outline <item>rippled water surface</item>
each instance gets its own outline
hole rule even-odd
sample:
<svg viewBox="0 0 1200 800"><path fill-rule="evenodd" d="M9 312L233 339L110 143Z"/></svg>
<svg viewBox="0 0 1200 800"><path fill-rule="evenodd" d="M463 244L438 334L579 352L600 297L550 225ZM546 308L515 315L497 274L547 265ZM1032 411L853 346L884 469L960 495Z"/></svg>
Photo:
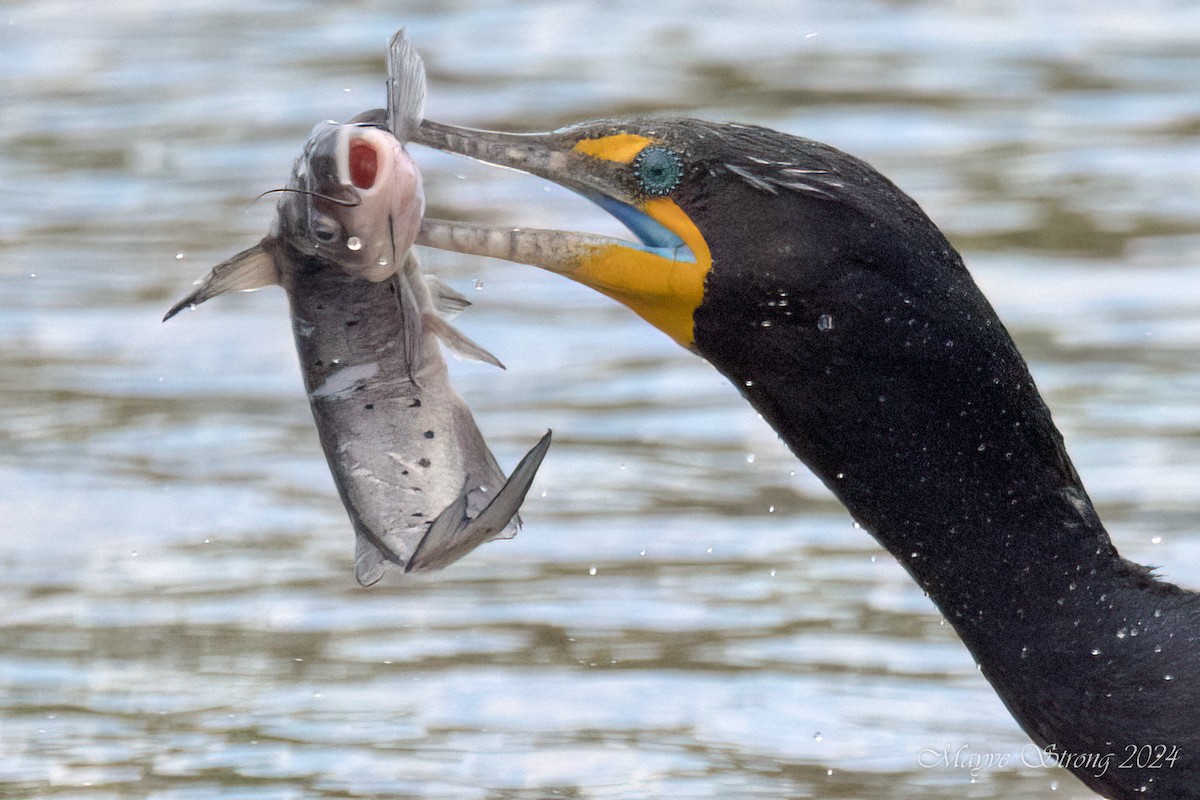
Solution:
<svg viewBox="0 0 1200 800"><path fill-rule="evenodd" d="M1026 2L494 2L20 2L0 5L0 791L2 797L291 798L1087 798L1069 774L1019 763L1024 737L919 589L844 513L713 370L608 300L533 269L430 252L425 263L477 302L460 324L509 366L454 365L456 380L507 467L549 426L557 434L514 541L486 546L445 572L363 590L352 579L352 535L320 453L299 379L281 291L224 297L162 326L161 313L208 266L261 237L273 211L254 195L281 184L312 123L382 104L385 38L404 23L430 66L429 116L458 124L532 131L617 112L664 110L765 124L828 142L867 158L917 198L953 238L1025 352L1120 549L1189 587L1200 587L1200 15L1192 3ZM419 150L432 211L440 216L611 231L602 213L538 180ZM1012 754L1013 763L972 771L922 761L922 751Z"/></svg>

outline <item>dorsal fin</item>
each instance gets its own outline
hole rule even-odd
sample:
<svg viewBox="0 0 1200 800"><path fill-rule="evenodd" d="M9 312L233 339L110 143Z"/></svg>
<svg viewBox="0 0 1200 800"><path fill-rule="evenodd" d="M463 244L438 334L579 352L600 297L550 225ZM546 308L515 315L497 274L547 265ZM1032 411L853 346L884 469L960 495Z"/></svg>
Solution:
<svg viewBox="0 0 1200 800"><path fill-rule="evenodd" d="M406 143L419 126L424 114L426 79L424 65L420 56L405 35L403 27L390 40L387 60L388 76L387 119L393 134L401 143Z"/></svg>

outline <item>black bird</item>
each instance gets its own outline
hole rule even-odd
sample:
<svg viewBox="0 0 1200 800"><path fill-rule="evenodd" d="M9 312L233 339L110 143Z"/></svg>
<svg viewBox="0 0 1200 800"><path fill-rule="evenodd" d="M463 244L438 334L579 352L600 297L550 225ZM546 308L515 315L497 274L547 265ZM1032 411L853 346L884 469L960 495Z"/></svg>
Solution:
<svg viewBox="0 0 1200 800"><path fill-rule="evenodd" d="M625 224L638 242L565 232L493 228L426 220L422 243L529 263L567 275L623 302L723 373L871 534L899 560L954 627L1009 710L1038 745L1053 748L1083 783L1108 798L1200 798L1200 600L1118 554L1094 509L1019 351L950 243L913 200L866 163L827 145L759 127L684 119L633 118L584 123L546 134L505 135L426 122L413 141L548 178L593 200Z"/></svg>

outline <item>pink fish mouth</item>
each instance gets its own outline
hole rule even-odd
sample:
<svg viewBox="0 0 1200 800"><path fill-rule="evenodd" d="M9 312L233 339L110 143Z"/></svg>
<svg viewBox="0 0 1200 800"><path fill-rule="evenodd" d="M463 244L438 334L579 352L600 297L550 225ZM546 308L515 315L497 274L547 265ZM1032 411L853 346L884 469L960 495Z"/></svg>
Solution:
<svg viewBox="0 0 1200 800"><path fill-rule="evenodd" d="M379 162L379 154L375 147L364 137L355 137L350 142L347 155L349 179L352 184L358 189L369 189L373 187L378 176Z"/></svg>
<svg viewBox="0 0 1200 800"><path fill-rule="evenodd" d="M380 185L387 177L397 172L414 173L418 183L420 178L415 165L398 164L397 140L387 131L371 124L346 124L339 133L336 148L337 181L343 186L356 191L360 197L369 196L375 189L386 188Z"/></svg>

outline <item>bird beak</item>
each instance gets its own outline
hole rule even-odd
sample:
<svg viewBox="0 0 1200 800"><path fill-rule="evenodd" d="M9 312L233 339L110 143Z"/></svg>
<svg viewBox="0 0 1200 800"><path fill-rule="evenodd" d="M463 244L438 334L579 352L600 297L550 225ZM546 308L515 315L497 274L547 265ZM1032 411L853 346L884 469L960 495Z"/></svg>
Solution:
<svg viewBox="0 0 1200 800"><path fill-rule="evenodd" d="M630 230L636 240L553 230L483 226L425 218L417 244L469 254L482 255L537 266L577 281L620 301L688 349L694 349L693 314L703 297L704 281L712 262L709 247L697 226L672 198L639 196L630 165L639 152L655 140L637 134L619 133L588 138L582 128L537 134L513 134L467 129L425 121L411 140L416 143L539 176L577 192L610 213Z"/></svg>

